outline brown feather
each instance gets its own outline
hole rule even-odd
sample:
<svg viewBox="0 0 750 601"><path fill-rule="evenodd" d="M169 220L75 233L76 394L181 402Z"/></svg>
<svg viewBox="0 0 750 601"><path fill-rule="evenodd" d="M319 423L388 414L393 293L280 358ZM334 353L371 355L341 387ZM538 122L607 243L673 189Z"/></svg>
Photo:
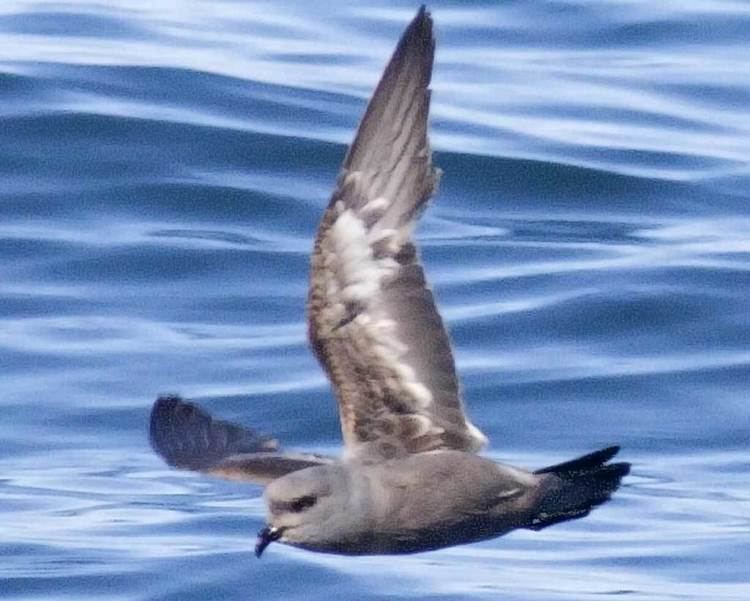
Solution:
<svg viewBox="0 0 750 601"><path fill-rule="evenodd" d="M432 165L427 131L430 97L429 86L434 56L431 16L422 8L404 33L370 101L346 157L334 193L320 225L313 252L308 308L309 336L313 350L328 374L339 402L343 436L348 452L374 459L445 448L475 451L484 443L484 436L466 421L449 339L411 239L411 229L438 184L439 173Z"/></svg>

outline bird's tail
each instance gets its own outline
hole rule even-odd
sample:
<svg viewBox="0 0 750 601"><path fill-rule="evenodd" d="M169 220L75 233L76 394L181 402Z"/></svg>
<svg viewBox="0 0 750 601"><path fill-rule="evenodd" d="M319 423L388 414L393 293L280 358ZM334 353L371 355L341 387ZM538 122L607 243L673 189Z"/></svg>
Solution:
<svg viewBox="0 0 750 601"><path fill-rule="evenodd" d="M567 462L544 468L534 473L542 477L541 487L542 493L541 500L528 528L538 530L557 523L585 516L595 507L607 501L613 492L618 488L623 477L630 472L630 464L625 462L615 463L606 463L619 452L619 446L612 446Z"/></svg>

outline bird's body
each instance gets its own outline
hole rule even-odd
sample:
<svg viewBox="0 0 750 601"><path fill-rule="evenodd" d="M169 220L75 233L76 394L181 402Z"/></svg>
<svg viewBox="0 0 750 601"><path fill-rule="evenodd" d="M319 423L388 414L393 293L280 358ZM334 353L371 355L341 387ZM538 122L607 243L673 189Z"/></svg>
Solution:
<svg viewBox="0 0 750 601"><path fill-rule="evenodd" d="M337 517L338 526L326 527L331 539L321 540L318 536L308 539L305 535L303 521L301 533L293 530L299 527L295 520L288 524L284 519L285 507L276 515L272 500L288 493L284 489L289 483L282 480L271 483L266 492L270 511L269 522L284 530L279 541L315 551L349 554L390 554L419 552L494 537L531 521L527 506L529 495L536 494L535 479L533 475L511 467L498 464L484 457L449 450L429 452L369 465L353 461L312 468L289 477L295 489L303 488L307 479L337 481L336 488L344 492L345 502L332 513L356 516L351 523L344 523ZM326 502L319 497L317 503Z"/></svg>
<svg viewBox="0 0 750 601"><path fill-rule="evenodd" d="M338 401L345 450L341 459L280 452L277 442L237 425L216 420L196 405L172 396L158 399L152 411L150 435L153 447L170 465L266 485L267 525L259 534L256 550L258 557L273 540L314 551L347 554L388 554L420 552L496 537L517 528L537 529L584 515L610 497L629 470L628 463L607 463L619 449L610 447L575 460L533 472L498 463L477 454L488 440L466 416L450 342L412 240L412 228L437 187L440 172L432 166L427 130L434 45L431 18L423 7L404 33L370 101L322 219L313 251L308 306L308 327L311 346L332 383Z"/></svg>

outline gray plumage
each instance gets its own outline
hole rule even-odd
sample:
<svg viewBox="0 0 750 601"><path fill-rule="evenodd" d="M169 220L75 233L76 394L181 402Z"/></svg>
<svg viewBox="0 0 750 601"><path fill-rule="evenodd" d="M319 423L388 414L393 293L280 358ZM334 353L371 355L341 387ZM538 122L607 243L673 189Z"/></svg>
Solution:
<svg viewBox="0 0 750 601"><path fill-rule="evenodd" d="M338 183L321 223L313 252L308 309L310 343L333 384L339 403L343 434L348 453L368 458L388 458L437 449L479 450L487 439L466 420L449 340L410 236L416 219L436 189L439 176L432 164L427 129L434 42L430 17L423 7L404 33L368 105L338 179Z"/></svg>
<svg viewBox="0 0 750 601"><path fill-rule="evenodd" d="M276 441L231 423L216 420L194 404L173 396L158 398L151 415L150 435L153 448L172 466L266 485L267 526L260 532L256 552L259 556L273 540L319 552L358 554L418 552L495 537L517 528L538 529L583 515L607 500L629 470L628 463L607 463L619 449L614 446L566 463L532 472L497 463L476 454L487 439L466 417L448 335L438 312L412 240L413 225L438 186L439 173L432 165L427 129L434 47L431 16L422 7L403 35L367 107L322 220L313 250L308 307L309 336L312 348L329 377L338 401L345 452L342 459L282 452Z"/></svg>

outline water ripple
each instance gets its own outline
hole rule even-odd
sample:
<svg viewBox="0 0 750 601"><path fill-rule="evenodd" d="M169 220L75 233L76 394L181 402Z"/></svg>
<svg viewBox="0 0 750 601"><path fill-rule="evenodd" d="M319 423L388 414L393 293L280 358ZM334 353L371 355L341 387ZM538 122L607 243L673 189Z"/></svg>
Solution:
<svg viewBox="0 0 750 601"><path fill-rule="evenodd" d="M535 468L618 441L634 471L614 500L587 518L538 533L517 532L501 539L417 556L353 558L320 556L280 547L256 564L251 559L253 536L263 521L262 490L167 469L149 449L145 432L150 401L162 391L195 397L217 414L271 432L290 448L340 452L337 410L325 378L307 347L304 308L313 234L366 99L413 6L388 0L342 5L185 0L178 8L164 0L44 2L13 0L0 5L0 360L3 376L0 498L3 599L207 599L211 598L328 599L346 590L359 599L522 599L743 600L747 597L748 461L750 226L748 210L750 138L747 36L750 12L741 0L679 2L437 1L432 6L439 38L432 99L434 161L445 171L439 195L417 231L427 274L452 335L469 412L491 439L490 457Z"/></svg>

